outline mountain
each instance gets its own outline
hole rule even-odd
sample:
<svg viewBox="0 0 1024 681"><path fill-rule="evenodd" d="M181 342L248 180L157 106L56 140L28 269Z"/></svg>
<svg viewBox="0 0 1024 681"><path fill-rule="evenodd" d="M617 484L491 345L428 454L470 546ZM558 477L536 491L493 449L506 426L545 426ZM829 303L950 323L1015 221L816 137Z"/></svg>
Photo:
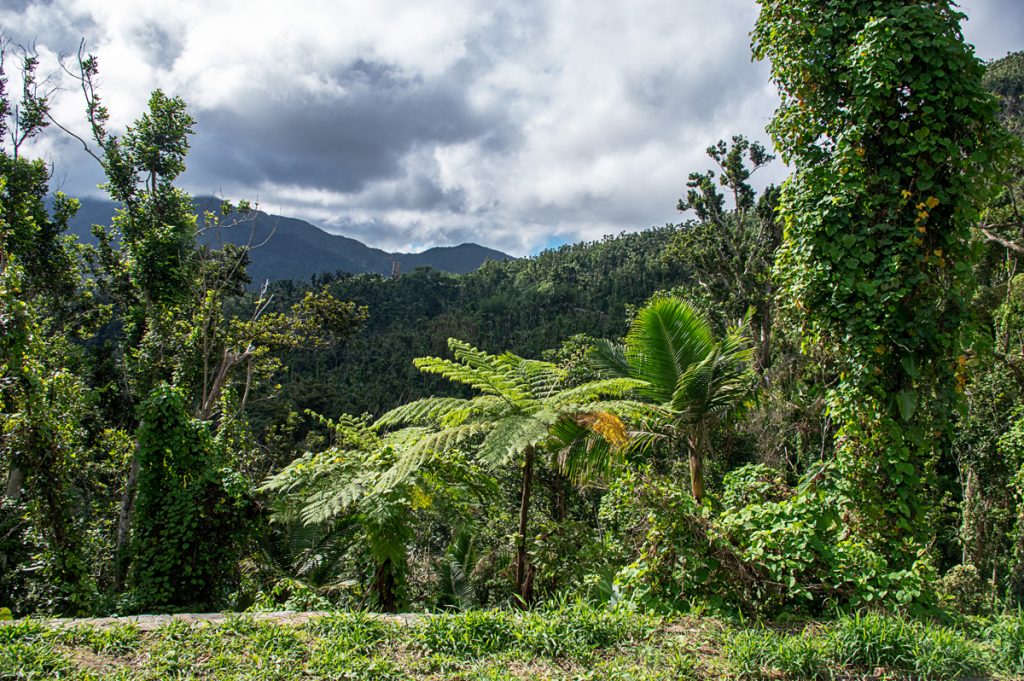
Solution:
<svg viewBox="0 0 1024 681"><path fill-rule="evenodd" d="M227 243L253 245L249 274L254 282L285 280L308 280L315 274L339 272L391 274L396 261L403 273L422 266L457 274L471 272L488 260L509 260L511 256L496 250L470 243L449 247L434 247L419 253L391 253L368 246L355 239L329 233L303 220L253 211L245 217L235 214L224 217L221 223L229 226L200 234L200 242L214 247ZM70 232L89 243L96 243L90 229L93 224L110 225L117 206L114 202L100 199L84 198L78 213L71 223ZM197 214L205 210L219 211L220 200L210 197L194 198Z"/></svg>

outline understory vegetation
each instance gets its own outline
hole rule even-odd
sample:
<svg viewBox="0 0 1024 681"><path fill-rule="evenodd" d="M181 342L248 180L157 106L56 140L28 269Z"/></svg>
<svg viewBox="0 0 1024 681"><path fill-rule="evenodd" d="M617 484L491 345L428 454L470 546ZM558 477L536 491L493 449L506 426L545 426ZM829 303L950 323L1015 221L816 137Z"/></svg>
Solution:
<svg viewBox="0 0 1024 681"><path fill-rule="evenodd" d="M84 52L69 69L84 93L90 139L80 141L107 175L104 189L122 206L110 225L94 225L97 246L64 236L78 202L51 189L48 166L24 156L25 142L53 131L35 53L3 44L7 73L18 73L17 98L0 69L0 449L0 617L18 620L0 627L0 677L422 678L836 678L872 674L900 679L1024 675L1024 220L1021 216L1024 52L982 65L960 36L961 16L951 2L761 1L753 54L768 61L782 102L768 133L793 175L780 187L755 188L755 173L775 156L741 134L708 147L708 165L680 186L684 222L449 275L423 269L394 278L339 273L250 287L247 246L202 247L199 232L247 228L245 201L196 216L189 196L178 187L194 123L183 100L156 90L136 123L116 134L96 85L100 65ZM214 611L312 610L433 613L406 627L365 614L334 614L297 627L233 617L220 627L172 623L156 631L48 627L39 617Z"/></svg>

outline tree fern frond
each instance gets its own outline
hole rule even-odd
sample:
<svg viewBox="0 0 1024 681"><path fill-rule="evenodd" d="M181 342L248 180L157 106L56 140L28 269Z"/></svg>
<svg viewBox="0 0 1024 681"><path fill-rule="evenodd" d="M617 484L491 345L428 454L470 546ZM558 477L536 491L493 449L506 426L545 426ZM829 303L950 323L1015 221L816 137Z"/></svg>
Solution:
<svg viewBox="0 0 1024 681"><path fill-rule="evenodd" d="M511 401L526 399L530 396L528 385L516 375L513 370L516 363L524 360L510 353L502 356L491 355L457 339L450 338L448 344L458 363L450 363L455 367L462 367L462 372L455 371L447 378L469 385L482 392L499 395ZM419 365L419 360L413 361L422 370L440 373L436 370L426 369ZM436 362L427 362L426 366L441 366ZM475 379L473 383L468 382L470 378ZM460 373L466 378L460 379Z"/></svg>
<svg viewBox="0 0 1024 681"><path fill-rule="evenodd" d="M612 378L589 382L560 392L552 398L552 404L562 408L575 405L585 405L596 401L601 398L608 397L623 397L634 393L648 384L644 381L630 378Z"/></svg>
<svg viewBox="0 0 1024 681"><path fill-rule="evenodd" d="M344 484L318 489L307 494L303 498L303 505L300 516L304 524L318 524L328 522L335 519L350 510L354 504L366 494L366 480L354 480Z"/></svg>
<svg viewBox="0 0 1024 681"><path fill-rule="evenodd" d="M487 419L491 415L499 415L509 404L502 398L490 395L481 395L476 397L465 400L462 406L447 413L439 421L439 425L443 427L458 425L471 420Z"/></svg>
<svg viewBox="0 0 1024 681"><path fill-rule="evenodd" d="M545 418L544 414L518 414L509 416L497 422L485 437L478 450L478 455L483 463L492 467L499 467L505 465L528 447L536 445L545 439L554 420Z"/></svg>
<svg viewBox="0 0 1024 681"><path fill-rule="evenodd" d="M446 428L438 431L427 431L407 446L402 448L395 463L379 477L374 488L374 494L385 494L398 485L403 483L435 455L465 444L472 440L480 437L492 427L489 423L469 423L458 426Z"/></svg>
<svg viewBox="0 0 1024 681"><path fill-rule="evenodd" d="M413 401L395 408L382 415L373 425L374 429L386 428L401 424L434 425L451 413L466 407L467 400L463 398L435 397L430 397Z"/></svg>
<svg viewBox="0 0 1024 681"><path fill-rule="evenodd" d="M528 360L517 358L519 362L515 370L527 386L531 397L540 400L547 399L557 393L564 381L566 376L565 372L553 363L536 360Z"/></svg>
<svg viewBox="0 0 1024 681"><path fill-rule="evenodd" d="M465 364L447 359L434 357L414 358L413 363L423 373L439 375L448 380L455 383L461 383L481 392L494 395L501 395L506 387L497 372L490 370L483 370L471 367Z"/></svg>

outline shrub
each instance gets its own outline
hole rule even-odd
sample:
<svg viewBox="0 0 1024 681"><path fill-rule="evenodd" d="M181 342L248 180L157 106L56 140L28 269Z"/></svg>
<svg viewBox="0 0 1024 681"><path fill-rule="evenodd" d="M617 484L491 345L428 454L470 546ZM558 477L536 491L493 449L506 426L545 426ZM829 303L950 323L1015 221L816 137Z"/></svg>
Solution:
<svg viewBox="0 0 1024 681"><path fill-rule="evenodd" d="M944 605L965 614L976 614L983 611L985 598L985 582L974 565L964 564L955 566L944 575L939 586L939 596Z"/></svg>

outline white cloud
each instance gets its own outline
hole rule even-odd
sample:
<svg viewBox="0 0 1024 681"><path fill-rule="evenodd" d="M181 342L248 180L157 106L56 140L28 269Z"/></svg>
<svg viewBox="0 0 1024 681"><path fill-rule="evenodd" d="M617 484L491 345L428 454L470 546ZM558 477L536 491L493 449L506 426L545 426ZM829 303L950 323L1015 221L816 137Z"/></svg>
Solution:
<svg viewBox="0 0 1024 681"><path fill-rule="evenodd" d="M680 219L674 208L689 172L707 167L706 146L737 132L761 140L777 99L764 64L750 63L749 34L758 13L753 0L532 0L381 0L371 3L352 0L242 1L150 0L146 3L81 0L16 3L0 12L0 20L21 42L36 39L46 63L53 65L57 51L74 51L81 36L100 60L104 98L118 127L140 114L151 90L157 86L185 98L199 122L190 170L183 180L190 191L261 199L265 208L305 218L388 249L408 249L471 239L521 255L559 238L571 241ZM993 57L1018 47L1022 8L1012 0L967 2L967 38L979 45L999 45ZM90 191L98 179L91 161L66 138L49 136L35 150L54 160L70 191ZM58 117L84 133L81 99L70 89L54 108ZM780 180L785 170L778 166L762 171L762 182Z"/></svg>

